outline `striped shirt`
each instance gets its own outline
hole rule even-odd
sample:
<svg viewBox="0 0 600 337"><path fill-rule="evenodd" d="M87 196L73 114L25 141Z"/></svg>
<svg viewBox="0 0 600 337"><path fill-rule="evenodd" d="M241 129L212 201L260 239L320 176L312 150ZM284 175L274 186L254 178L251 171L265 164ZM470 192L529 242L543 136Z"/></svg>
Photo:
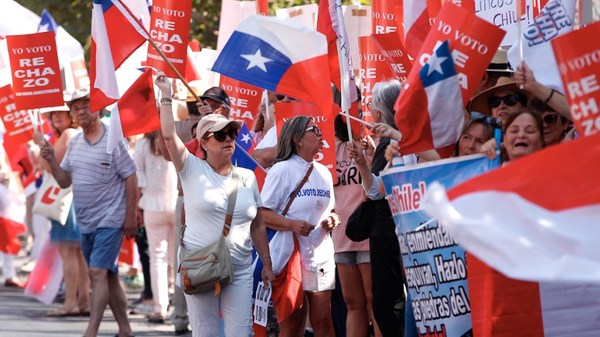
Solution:
<svg viewBox="0 0 600 337"><path fill-rule="evenodd" d="M136 172L136 167L125 140L121 140L111 154L107 153L108 126L104 125L104 132L100 140L94 144L90 144L81 133L75 136L70 142L61 165L63 169L71 174L73 189L73 202L75 207L77 220L81 234L87 234L95 232L96 228L121 228L124 222L126 205L125 194L125 179Z"/></svg>

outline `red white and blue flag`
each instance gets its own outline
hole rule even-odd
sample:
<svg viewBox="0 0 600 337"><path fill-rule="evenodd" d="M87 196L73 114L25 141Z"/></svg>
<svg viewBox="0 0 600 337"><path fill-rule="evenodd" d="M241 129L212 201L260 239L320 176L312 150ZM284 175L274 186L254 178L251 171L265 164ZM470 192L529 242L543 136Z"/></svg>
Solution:
<svg viewBox="0 0 600 337"><path fill-rule="evenodd" d="M406 86L399 96L394 107L396 112L395 119L396 124L403 136L400 144L403 154L411 154L433 149L443 148L454 144L458 141L464 123L462 95L458 77L451 54L448 41L444 41L432 54L430 59L421 69L413 67ZM416 76L412 72L419 72Z"/></svg>
<svg viewBox="0 0 600 337"><path fill-rule="evenodd" d="M256 177L259 190L261 190L266 177L266 173L265 169L252 158L251 154L254 150L255 145L253 141L247 125L243 122L236 140L236 145L234 153L232 156L232 161L235 166L245 168L253 171Z"/></svg>
<svg viewBox="0 0 600 337"><path fill-rule="evenodd" d="M149 38L148 34L138 21L134 18L129 9L118 0L94 0L92 12L92 40L90 56L91 83L90 100L90 107L91 111L97 111L117 101L119 97L119 93L115 71L127 58Z"/></svg>
<svg viewBox="0 0 600 337"><path fill-rule="evenodd" d="M298 23L265 16L254 15L247 18L238 26L229 39L213 65L212 70L227 76L268 90L277 92L304 101L314 102L326 111L331 111L332 95L330 85L327 52L327 42L325 36Z"/></svg>

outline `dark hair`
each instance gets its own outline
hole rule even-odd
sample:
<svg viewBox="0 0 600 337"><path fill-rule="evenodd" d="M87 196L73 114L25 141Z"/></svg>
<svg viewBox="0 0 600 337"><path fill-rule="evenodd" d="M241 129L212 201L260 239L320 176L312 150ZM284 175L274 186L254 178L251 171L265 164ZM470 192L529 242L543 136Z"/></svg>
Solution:
<svg viewBox="0 0 600 337"><path fill-rule="evenodd" d="M293 155L298 153L296 142L301 138L313 117L301 116L297 116L285 121L282 128L279 133L275 163L289 159Z"/></svg>
<svg viewBox="0 0 600 337"><path fill-rule="evenodd" d="M529 101L527 105L527 109L535 112L540 114L547 111L556 112L556 110L543 102L542 100L536 97L532 97ZM568 119L563 116L559 114L559 116L563 124L567 123Z"/></svg>
<svg viewBox="0 0 600 337"><path fill-rule="evenodd" d="M159 135L158 131L152 131L154 132L146 133L144 134L144 138L148 139L150 147L151 153L156 156L160 156L162 153L159 144L158 145L159 139Z"/></svg>
<svg viewBox="0 0 600 337"><path fill-rule="evenodd" d="M197 102L198 101L194 101L190 102L186 102L186 105L189 115L198 116L199 114L198 108L196 104Z"/></svg>
<svg viewBox="0 0 600 337"><path fill-rule="evenodd" d="M338 114L334 120L335 136L342 141L345 142L349 141L349 137L347 125L342 116Z"/></svg>

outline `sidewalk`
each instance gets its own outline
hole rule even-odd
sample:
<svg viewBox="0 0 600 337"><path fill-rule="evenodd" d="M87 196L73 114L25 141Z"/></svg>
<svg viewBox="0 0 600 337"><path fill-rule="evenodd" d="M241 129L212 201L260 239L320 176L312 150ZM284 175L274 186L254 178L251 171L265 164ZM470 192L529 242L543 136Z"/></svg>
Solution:
<svg viewBox="0 0 600 337"><path fill-rule="evenodd" d="M60 304L45 305L32 298L25 297L22 289L4 287L4 277L0 283L0 337L61 337L82 336L87 325L87 317L68 317L62 318L46 317L46 313L59 307ZM148 323L144 315L128 315L135 337L152 336L174 336L174 329L167 319L166 324L158 324ZM113 336L119 331L108 306L99 330L98 336ZM129 303L139 297L139 290L132 291L124 287ZM14 259L17 272L26 261L25 257L19 256ZM27 275L19 272L18 276L20 280L26 280ZM189 337L190 333L182 336Z"/></svg>

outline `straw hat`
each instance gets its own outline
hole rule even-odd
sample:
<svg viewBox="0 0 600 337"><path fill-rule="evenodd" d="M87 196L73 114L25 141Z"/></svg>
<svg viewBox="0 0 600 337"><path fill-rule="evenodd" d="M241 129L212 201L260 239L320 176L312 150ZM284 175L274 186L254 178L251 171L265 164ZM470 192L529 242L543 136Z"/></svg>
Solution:
<svg viewBox="0 0 600 337"><path fill-rule="evenodd" d="M470 112L474 111L479 112L485 115L490 116L492 115L488 102L489 97L500 91L506 90L513 91L522 97L522 101L526 100L526 96L519 88L515 82L511 78L507 77L500 77L497 82L495 86L483 91L473 98L468 105L468 109ZM526 103L521 102L525 105Z"/></svg>

